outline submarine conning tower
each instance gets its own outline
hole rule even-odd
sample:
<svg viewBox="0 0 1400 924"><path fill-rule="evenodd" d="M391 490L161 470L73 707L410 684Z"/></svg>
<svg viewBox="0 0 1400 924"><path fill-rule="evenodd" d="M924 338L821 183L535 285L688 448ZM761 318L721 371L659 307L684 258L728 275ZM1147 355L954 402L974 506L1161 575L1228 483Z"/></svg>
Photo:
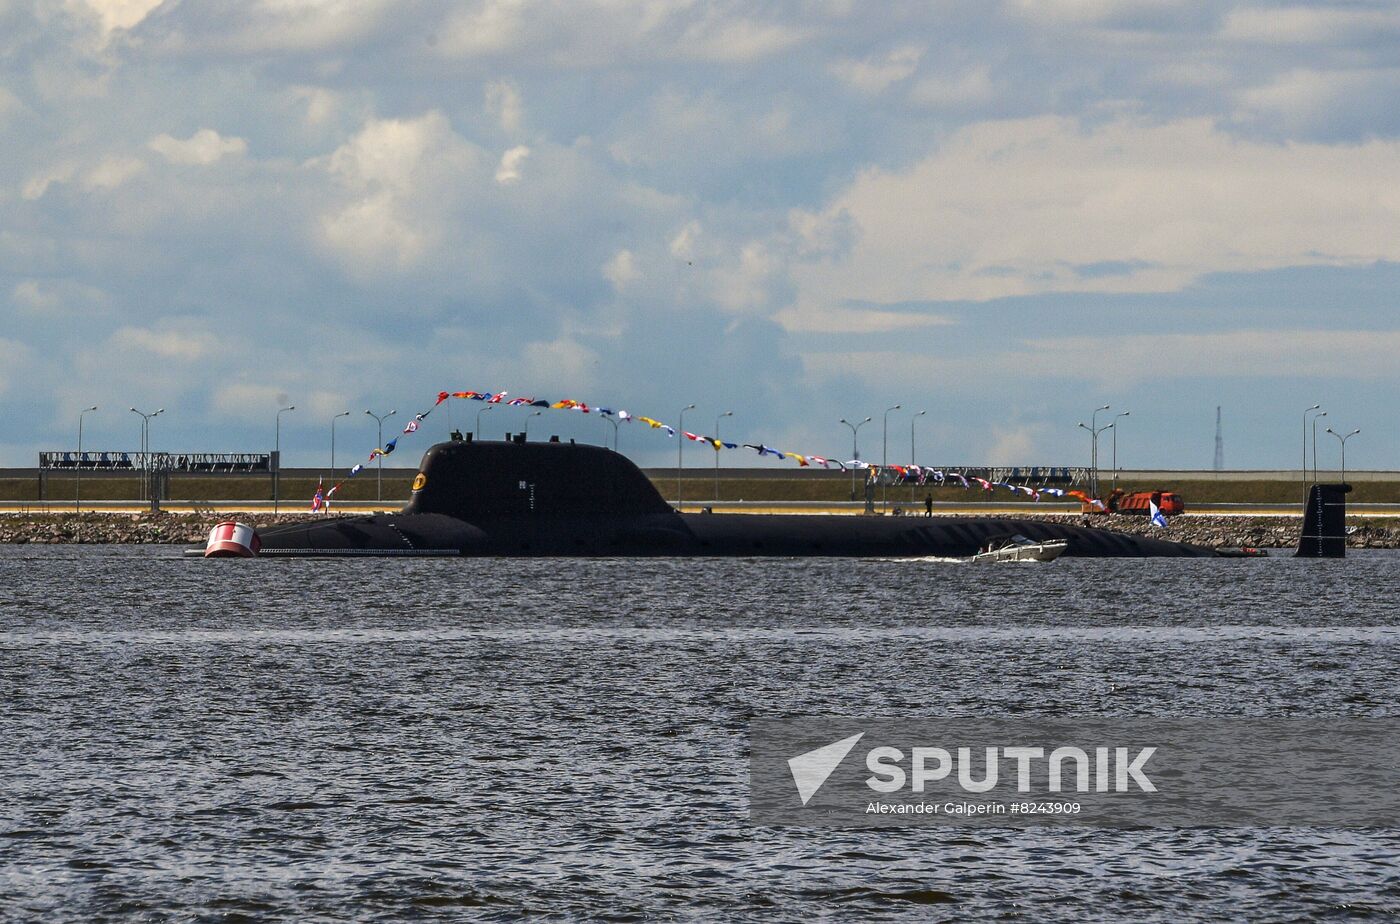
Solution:
<svg viewBox="0 0 1400 924"><path fill-rule="evenodd" d="M472 522L494 518L639 516L672 513L672 509L641 470L626 457L602 447L564 442L456 441L433 445L424 455L405 514L443 514Z"/></svg>

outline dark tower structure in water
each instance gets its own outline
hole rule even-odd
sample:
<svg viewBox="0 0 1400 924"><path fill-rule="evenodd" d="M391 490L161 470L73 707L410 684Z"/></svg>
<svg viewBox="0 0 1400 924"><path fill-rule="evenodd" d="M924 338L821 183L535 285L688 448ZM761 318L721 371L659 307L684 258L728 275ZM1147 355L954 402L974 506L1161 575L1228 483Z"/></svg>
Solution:
<svg viewBox="0 0 1400 924"><path fill-rule="evenodd" d="M1224 468L1224 459L1223 436L1221 413L1221 407L1217 405L1217 413L1214 456L1214 471L1222 471Z"/></svg>

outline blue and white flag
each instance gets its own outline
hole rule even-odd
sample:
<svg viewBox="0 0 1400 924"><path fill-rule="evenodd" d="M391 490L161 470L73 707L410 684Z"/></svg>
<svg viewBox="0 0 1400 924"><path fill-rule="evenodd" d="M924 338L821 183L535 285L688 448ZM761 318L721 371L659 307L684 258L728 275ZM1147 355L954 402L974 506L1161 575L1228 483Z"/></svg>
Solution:
<svg viewBox="0 0 1400 924"><path fill-rule="evenodd" d="M1168 522L1166 517L1155 502L1149 500L1150 522L1152 526L1163 528L1168 527Z"/></svg>

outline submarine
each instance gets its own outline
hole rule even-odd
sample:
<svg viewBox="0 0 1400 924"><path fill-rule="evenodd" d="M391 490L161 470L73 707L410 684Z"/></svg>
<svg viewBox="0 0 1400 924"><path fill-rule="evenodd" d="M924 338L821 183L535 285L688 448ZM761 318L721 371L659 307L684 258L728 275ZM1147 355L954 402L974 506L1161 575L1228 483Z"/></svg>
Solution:
<svg viewBox="0 0 1400 924"><path fill-rule="evenodd" d="M334 517L258 530L261 556L434 555L500 557L608 556L727 557L966 557L975 554L990 539L1017 533L1035 540L1065 540L1067 557L1217 557L1215 549L1087 527L1054 524L1033 518L882 517L841 515L789 515L682 513L674 510L634 462L605 447L552 441L528 443L521 437L506 441L454 441L436 444L426 451L412 485L412 497L400 513Z"/></svg>

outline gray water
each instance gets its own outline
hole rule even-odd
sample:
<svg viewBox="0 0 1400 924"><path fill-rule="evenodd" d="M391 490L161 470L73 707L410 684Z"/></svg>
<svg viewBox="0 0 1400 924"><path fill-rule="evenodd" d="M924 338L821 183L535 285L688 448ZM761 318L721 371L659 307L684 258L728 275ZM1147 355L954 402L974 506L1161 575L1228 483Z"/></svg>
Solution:
<svg viewBox="0 0 1400 924"><path fill-rule="evenodd" d="M1101 831L1000 829L843 831L753 827L747 817L746 723L755 716L1381 716L1395 714L1400 628L1396 554L1358 553L1344 562L1137 560L979 566L937 561L753 560L417 560L204 562L152 547L0 547L0 918L12 920L370 920L547 917L601 919L1222 919L1392 918L1400 909L1400 831L1303 829Z"/></svg>

